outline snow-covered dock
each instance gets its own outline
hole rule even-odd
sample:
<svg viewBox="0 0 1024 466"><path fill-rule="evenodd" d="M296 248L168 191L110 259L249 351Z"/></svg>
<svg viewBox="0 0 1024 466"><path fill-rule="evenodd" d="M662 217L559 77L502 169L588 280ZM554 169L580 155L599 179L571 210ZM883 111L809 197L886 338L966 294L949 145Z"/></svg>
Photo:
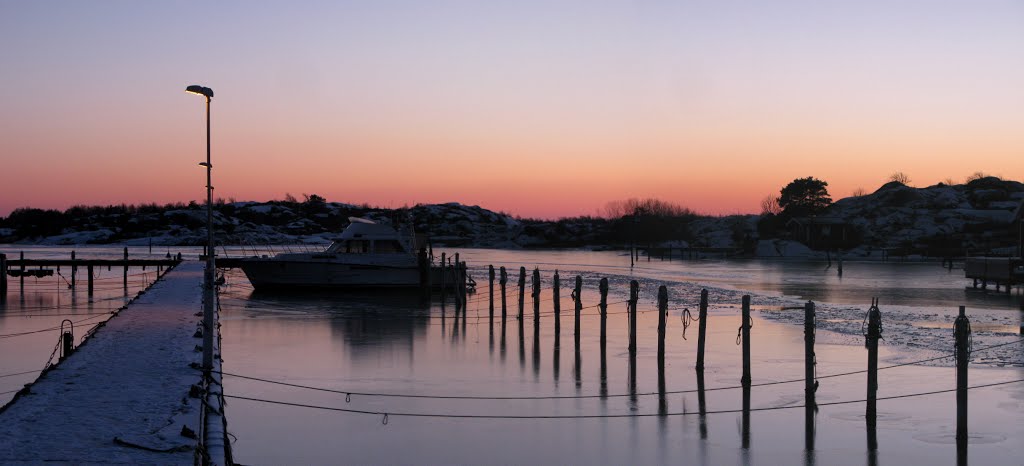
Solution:
<svg viewBox="0 0 1024 466"><path fill-rule="evenodd" d="M193 464L199 442L196 437L200 432L200 399L189 397L193 385L201 386L202 373L189 365L201 363L200 340L194 336L201 317L196 315L202 308L203 263L184 262L163 277L98 331L65 360L42 376L0 414L0 464L45 462L157 464Z"/></svg>

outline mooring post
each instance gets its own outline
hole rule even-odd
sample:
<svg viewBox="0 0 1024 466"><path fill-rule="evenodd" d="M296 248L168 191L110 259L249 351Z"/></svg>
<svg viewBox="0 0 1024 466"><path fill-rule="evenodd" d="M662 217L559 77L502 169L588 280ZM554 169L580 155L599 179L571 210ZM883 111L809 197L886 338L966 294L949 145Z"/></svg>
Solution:
<svg viewBox="0 0 1024 466"><path fill-rule="evenodd" d="M458 264L459 272L459 308L466 310L466 300L469 296L469 284L467 280L469 277L469 269L464 260ZM463 320L464 324L467 321Z"/></svg>
<svg viewBox="0 0 1024 466"><path fill-rule="evenodd" d="M702 289L700 296L699 312L698 319L698 341L697 354L696 371L703 373L704 367L704 360L706 340L707 317L708 303L708 293L707 289Z"/></svg>
<svg viewBox="0 0 1024 466"><path fill-rule="evenodd" d="M540 297L541 289L539 268L535 268L532 274L532 288L533 308L534 318L535 322L539 322L540 310Z"/></svg>
<svg viewBox="0 0 1024 466"><path fill-rule="evenodd" d="M495 269L494 269L493 265L488 265L488 271L489 311L489 318L493 323L495 305L494 292Z"/></svg>
<svg viewBox="0 0 1024 466"><path fill-rule="evenodd" d="M602 278L599 283L599 287L600 299L599 303L600 323L600 344L603 349L606 345L607 315L607 305L608 283L607 278Z"/></svg>
<svg viewBox="0 0 1024 466"><path fill-rule="evenodd" d="M24 291L25 269L25 263L24 252L20 250L19 254L20 264L20 292L23 297L24 295Z"/></svg>
<svg viewBox="0 0 1024 466"><path fill-rule="evenodd" d="M70 287L73 293L74 292L76 281L76 274L77 270L76 259L76 254L73 249L71 252L71 274Z"/></svg>
<svg viewBox="0 0 1024 466"><path fill-rule="evenodd" d="M878 298L873 298L871 307L868 312L868 328L866 338L866 345L868 352L867 395L866 420L869 426L875 426L877 416L876 403L878 384L877 374L878 366L878 341L881 337L882 331L882 317L878 305Z"/></svg>
<svg viewBox="0 0 1024 466"><path fill-rule="evenodd" d="M519 276L519 283L518 310L517 319L522 320L524 312L525 302L525 295L526 271L525 266L521 266Z"/></svg>
<svg viewBox="0 0 1024 466"><path fill-rule="evenodd" d="M553 306L554 314L554 327L556 347L557 348L560 341L560 277L557 269L556 269L553 276L552 285Z"/></svg>
<svg viewBox="0 0 1024 466"><path fill-rule="evenodd" d="M816 408L815 394L816 390L815 377L815 332L816 328L815 317L815 305L812 301L808 301L804 307L805 312L804 321L805 363L805 408L808 413L812 413Z"/></svg>
<svg viewBox="0 0 1024 466"><path fill-rule="evenodd" d="M583 279L579 274L575 278L575 283L574 290L572 294L574 302L574 328L575 340L577 347L579 346L581 331L581 322L582 300L581 296Z"/></svg>
<svg viewBox="0 0 1024 466"><path fill-rule="evenodd" d="M0 303L6 302L7 288L8 284L7 279L7 259L5 254L0 253Z"/></svg>
<svg viewBox="0 0 1024 466"><path fill-rule="evenodd" d="M750 305L750 295L743 295L742 300L742 321L740 329L742 336L742 354L743 374L741 380L742 385L749 387L751 383L751 379L750 330L751 326Z"/></svg>
<svg viewBox="0 0 1024 466"><path fill-rule="evenodd" d="M446 304L447 290L447 268L446 253L442 251L441 256L441 260L440 264L441 268L441 301L442 307Z"/></svg>
<svg viewBox="0 0 1024 466"><path fill-rule="evenodd" d="M956 436L958 441L966 441L968 434L968 367L971 349L970 345L971 331L970 322L965 313L965 306L959 306L959 314L954 323L956 370L957 429Z"/></svg>
<svg viewBox="0 0 1024 466"><path fill-rule="evenodd" d="M128 248L124 246L123 253L124 266L123 271L123 286L127 289L128 283Z"/></svg>
<svg viewBox="0 0 1024 466"><path fill-rule="evenodd" d="M94 287L94 266L90 264L91 265L87 265L87 270L88 276L87 280L88 294L90 297L93 295Z"/></svg>
<svg viewBox="0 0 1024 466"><path fill-rule="evenodd" d="M427 248L420 248L420 252L416 253L416 265L420 272L420 302L425 304L430 302L430 260L427 256ZM158 277L160 273L160 270L158 267L157 271Z"/></svg>
<svg viewBox="0 0 1024 466"><path fill-rule="evenodd" d="M425 248L421 248L417 254L417 262L419 275L420 297L422 303L429 303L430 295L430 265L426 250Z"/></svg>
<svg viewBox="0 0 1024 466"><path fill-rule="evenodd" d="M639 284L637 280L632 280L630 284L629 315L629 336L628 349L631 354L635 354L637 348L636 343L637 302L638 300Z"/></svg>
<svg viewBox="0 0 1024 466"><path fill-rule="evenodd" d="M73 334L69 331L64 331L61 336L62 352L59 358L59 361L62 361L70 355L73 349Z"/></svg>
<svg viewBox="0 0 1024 466"><path fill-rule="evenodd" d="M505 267L501 265L500 269L499 282L501 293L501 314L502 328L504 328L504 324L506 320L507 313L506 296L507 272Z"/></svg>
<svg viewBox="0 0 1024 466"><path fill-rule="evenodd" d="M454 253L453 280L453 289L456 309L457 311L462 309L462 301L461 303L462 296L461 261L460 263L459 253Z"/></svg>
<svg viewBox="0 0 1024 466"><path fill-rule="evenodd" d="M582 301L581 297L582 289L582 277L577 275L575 281L575 285L573 293L574 305L574 333L575 363L574 365L576 378L575 378L577 389L581 386L582 382L581 377L581 319Z"/></svg>
<svg viewBox="0 0 1024 466"><path fill-rule="evenodd" d="M664 365L665 351L666 321L668 309L668 294L666 285L659 286L658 295L658 310L659 314L658 325L658 351L657 355L659 368L663 369Z"/></svg>
<svg viewBox="0 0 1024 466"><path fill-rule="evenodd" d="M469 282L470 278L468 272L468 265L466 261L462 261L462 302L464 308L468 307L468 300Z"/></svg>

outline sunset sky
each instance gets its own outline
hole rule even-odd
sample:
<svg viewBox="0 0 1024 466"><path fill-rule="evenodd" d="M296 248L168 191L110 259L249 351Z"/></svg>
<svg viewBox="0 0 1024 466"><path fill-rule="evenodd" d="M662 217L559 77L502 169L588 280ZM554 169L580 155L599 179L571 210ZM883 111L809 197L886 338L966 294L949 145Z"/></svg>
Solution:
<svg viewBox="0 0 1024 466"><path fill-rule="evenodd" d="M0 0L0 216L22 206L63 209L72 205L205 200L205 120L203 98L183 92L188 84L213 87L213 153L215 197L260 201L316 193L330 200L386 206L455 201L531 217L549 218L597 213L610 200L656 196L710 214L758 212L760 200L795 178L813 176L827 181L834 199L861 188L872 192L897 170L908 174L916 187L963 178L977 171L1024 180L1024 1L819 1L553 1L185 2Z"/></svg>

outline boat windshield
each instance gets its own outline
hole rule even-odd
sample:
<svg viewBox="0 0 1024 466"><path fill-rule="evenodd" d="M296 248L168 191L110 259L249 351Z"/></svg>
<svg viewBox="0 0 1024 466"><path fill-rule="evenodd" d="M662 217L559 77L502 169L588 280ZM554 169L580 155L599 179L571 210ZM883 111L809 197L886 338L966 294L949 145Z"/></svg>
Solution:
<svg viewBox="0 0 1024 466"><path fill-rule="evenodd" d="M325 251L326 253L347 254L372 253L405 253L405 248L396 240L379 240L351 239L349 240L341 240L333 242Z"/></svg>

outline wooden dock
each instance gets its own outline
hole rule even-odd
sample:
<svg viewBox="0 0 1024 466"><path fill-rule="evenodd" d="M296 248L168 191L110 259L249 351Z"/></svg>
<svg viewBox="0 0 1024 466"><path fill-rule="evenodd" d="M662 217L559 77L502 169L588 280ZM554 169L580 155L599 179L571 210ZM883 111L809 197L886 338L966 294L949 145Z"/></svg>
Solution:
<svg viewBox="0 0 1024 466"><path fill-rule="evenodd" d="M62 267L67 267L71 271L67 282L73 289L77 284L77 272L79 267L83 267L86 273L88 294L92 295L94 288L95 269L106 267L108 270L115 267L123 269L123 284L127 288L128 280L128 270L132 267L140 268L155 267L159 271L180 264L182 260L180 255L165 259L129 259L128 249L124 247L123 258L119 259L77 259L74 250L68 259L26 259L22 252L17 259L9 259L6 254L0 254L0 300L3 300L8 289L8 276L19 278L22 290L24 286L24 278L29 276L40 277L53 275L53 270Z"/></svg>
<svg viewBox="0 0 1024 466"><path fill-rule="evenodd" d="M1019 257L971 257L966 259L965 268L965 277L973 280L973 288L987 289L990 284L994 284L997 292L1003 287L1008 294L1013 286L1024 284L1024 260Z"/></svg>
<svg viewBox="0 0 1024 466"><path fill-rule="evenodd" d="M202 372L192 366L201 363L201 352L195 350L203 341L194 334L201 323L203 263L186 262L168 272L124 309L110 319L68 357L44 373L0 410L0 464L49 462L151 464L194 464L200 456L202 429L201 404Z"/></svg>

